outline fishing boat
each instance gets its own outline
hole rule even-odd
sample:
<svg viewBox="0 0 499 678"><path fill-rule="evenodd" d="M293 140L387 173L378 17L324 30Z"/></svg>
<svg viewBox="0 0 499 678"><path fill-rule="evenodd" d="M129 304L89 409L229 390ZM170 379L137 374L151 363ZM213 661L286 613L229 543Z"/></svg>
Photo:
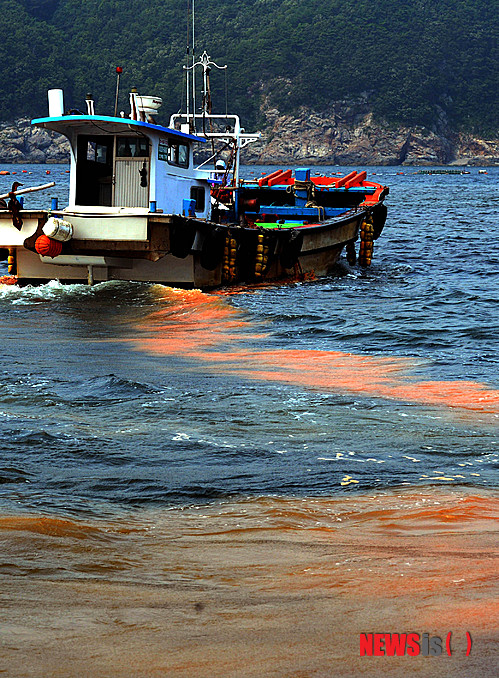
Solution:
<svg viewBox="0 0 499 678"><path fill-rule="evenodd" d="M32 125L64 135L69 140L71 157L69 201L62 209L54 198L48 210L31 209L19 199L20 194L47 187L22 188L16 183L0 205L0 253L9 258L9 272L20 284L52 280L97 282L111 280L158 282L174 286L206 289L282 278L328 276L345 247L349 263L367 266L371 261L373 242L381 233L386 217L386 187L367 180L366 172L353 171L345 176L312 176L310 168L281 169L252 180L240 176L241 149L261 138L261 133L249 134L243 130L238 115L212 114L209 81L210 69L217 66L205 51L198 61L185 67L188 92L186 111L172 116L167 127L156 122L162 98L131 92L129 114L97 115L91 94L86 99L86 112L65 111L63 90L48 91L49 116L33 120ZM194 74L196 68L202 68L202 106L196 108ZM204 148L205 159L200 163L195 156Z"/></svg>

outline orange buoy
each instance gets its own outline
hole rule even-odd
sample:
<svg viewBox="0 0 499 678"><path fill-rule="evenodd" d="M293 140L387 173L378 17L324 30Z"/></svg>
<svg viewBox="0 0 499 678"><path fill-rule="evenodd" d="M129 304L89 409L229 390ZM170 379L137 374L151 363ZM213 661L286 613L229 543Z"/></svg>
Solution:
<svg viewBox="0 0 499 678"><path fill-rule="evenodd" d="M0 175L8 175L11 173L8 171L2 170L4 171L0 171Z"/></svg>
<svg viewBox="0 0 499 678"><path fill-rule="evenodd" d="M52 239L45 235L40 235L37 239L35 243L35 248L36 252L42 256L47 256L53 258L61 254L62 250L62 242Z"/></svg>

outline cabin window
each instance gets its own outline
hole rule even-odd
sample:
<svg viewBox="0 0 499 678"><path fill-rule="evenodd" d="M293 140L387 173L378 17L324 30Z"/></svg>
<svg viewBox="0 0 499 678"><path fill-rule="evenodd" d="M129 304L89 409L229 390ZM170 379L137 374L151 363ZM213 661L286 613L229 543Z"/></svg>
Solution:
<svg viewBox="0 0 499 678"><path fill-rule="evenodd" d="M187 167L189 163L189 149L187 145L183 144L179 144L174 146L174 158L175 158L174 162L180 166Z"/></svg>
<svg viewBox="0 0 499 678"><path fill-rule="evenodd" d="M97 162L103 164L107 164L107 145L93 141L87 141L87 161Z"/></svg>
<svg viewBox="0 0 499 678"><path fill-rule="evenodd" d="M172 141L159 143L158 152L158 159L166 161L171 165L188 168L189 166L189 145Z"/></svg>
<svg viewBox="0 0 499 678"><path fill-rule="evenodd" d="M116 152L117 157L134 157L145 158L149 157L149 143L147 138L139 137L117 137Z"/></svg>
<svg viewBox="0 0 499 678"><path fill-rule="evenodd" d="M195 201L195 212L204 212L205 208L205 188L198 186L192 186L190 192L190 198Z"/></svg>

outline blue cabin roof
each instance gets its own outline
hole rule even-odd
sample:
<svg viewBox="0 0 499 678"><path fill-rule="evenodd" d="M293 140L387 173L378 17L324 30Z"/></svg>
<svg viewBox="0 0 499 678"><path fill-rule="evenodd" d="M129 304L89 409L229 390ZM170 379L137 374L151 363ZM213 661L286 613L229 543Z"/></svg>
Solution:
<svg viewBox="0 0 499 678"><path fill-rule="evenodd" d="M64 115L66 116L37 118L32 120L31 124L37 126L53 130L64 135L70 130L83 132L93 128L94 132L102 132L110 134L126 134L135 133L139 134L146 131L157 133L159 135L167 134L172 136L198 142L205 143L207 140L201 137L176 130L172 128L150 123L127 118L107 116L89 115Z"/></svg>

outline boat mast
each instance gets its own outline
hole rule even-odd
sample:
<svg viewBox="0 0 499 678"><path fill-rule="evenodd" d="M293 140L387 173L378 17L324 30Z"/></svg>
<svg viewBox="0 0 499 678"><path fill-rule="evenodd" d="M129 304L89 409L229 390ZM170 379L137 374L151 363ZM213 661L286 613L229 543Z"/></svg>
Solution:
<svg viewBox="0 0 499 678"><path fill-rule="evenodd" d="M193 132L197 131L196 130L195 114L196 112L196 101L195 78L195 70L194 66L195 60L195 0L192 0L192 89L193 111Z"/></svg>
<svg viewBox="0 0 499 678"><path fill-rule="evenodd" d="M183 67L186 72L186 114L187 124L189 124L190 104L190 72L189 68L190 46L189 20L187 20L187 33L186 40L187 44L186 49L186 57L187 65ZM190 2L191 1L187 0L187 19L189 19L190 9Z"/></svg>
<svg viewBox="0 0 499 678"><path fill-rule="evenodd" d="M190 133L196 131L196 123L195 119L196 111L196 95L195 72L194 66L195 64L195 0L187 0L187 38L186 59L187 65L183 67L186 72L186 118ZM189 109L192 101L192 117Z"/></svg>
<svg viewBox="0 0 499 678"><path fill-rule="evenodd" d="M226 92L226 108L225 115L213 114L211 110L211 102L209 74L212 67L226 71L228 65L218 66L205 51L196 62L194 49L195 35L195 0L187 0L187 10L188 14L187 27L187 65L182 66L186 73L186 84L187 88L186 105L186 114L180 113L172 115L170 119L170 126L174 127L178 121L182 129L184 119L190 132L200 135L212 140L218 139L223 141L226 146L233 145L234 155L232 174L232 182L235 186L239 186L240 150L250 143L257 141L261 138L261 133L247 134L241 127L239 117L235 115L228 115L227 108L227 77L225 86ZM198 66L203 68L203 76L202 103L199 114L196 110L195 71ZM225 130L212 129L211 124L219 122L225 118ZM212 156L199 165L198 169L216 157L218 153L214 152ZM198 134L197 130L196 119L202 119L202 129ZM210 131L206 130L206 120L210 121ZM228 123L230 118L233 122L233 129ZM192 10L192 24L189 16ZM193 108L191 112L191 100Z"/></svg>

